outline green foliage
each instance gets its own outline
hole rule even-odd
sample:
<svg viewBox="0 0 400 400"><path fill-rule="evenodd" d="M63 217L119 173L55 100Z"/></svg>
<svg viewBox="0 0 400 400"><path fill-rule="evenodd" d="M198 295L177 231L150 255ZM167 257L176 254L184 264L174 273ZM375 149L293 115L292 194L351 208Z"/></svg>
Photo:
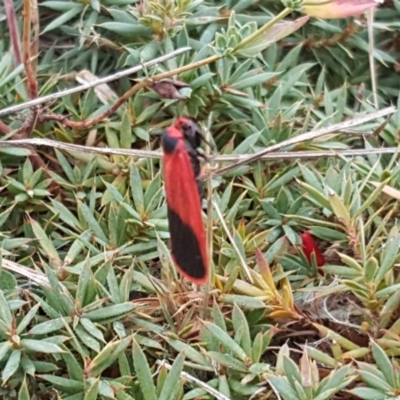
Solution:
<svg viewBox="0 0 400 400"><path fill-rule="evenodd" d="M150 60L188 45L189 51L96 88L65 96L40 106L0 117L1 139L45 138L71 144L143 151L134 157L35 147L0 147L0 397L6 399L116 400L221 398L238 400L251 398L324 400L353 395L363 399L396 399L399 393L400 318L399 231L400 170L397 153L378 155L371 150L399 144L400 110L389 117L286 147L281 151L315 151L320 157L261 159L211 179L213 207L208 223L212 241L213 286L209 296L182 281L172 265L168 247L169 232L160 159L148 157L148 150L159 150L159 136L177 115L191 116L210 132L216 155L236 157L254 153L309 131L374 112L366 19L317 20L291 13L272 1L133 0L13 2L6 0L0 8L8 17L0 22L0 110L32 98L32 84L38 84L38 96L45 96ZM395 0L377 8L374 25L374 53L378 107L400 104L398 70L400 0ZM311 232L327 260L322 267L302 246L301 232ZM172 95L167 97L148 82L161 73L180 82L165 81ZM13 21L22 34L31 25L29 44L12 34ZM326 156L355 148L371 152L365 155ZM129 89L129 94L114 113L103 115ZM20 42L24 64L18 65L15 44Z"/></svg>
<svg viewBox="0 0 400 400"><path fill-rule="evenodd" d="M278 362L282 370L283 376L271 375L268 379L270 383L281 396L285 399L308 399L316 400L331 399L334 395L349 385L354 379L354 369L349 366L344 366L331 372L327 377L320 381L318 369L316 362L309 359L306 349L301 358L299 368L289 357L289 350L286 345L282 347L278 356Z"/></svg>

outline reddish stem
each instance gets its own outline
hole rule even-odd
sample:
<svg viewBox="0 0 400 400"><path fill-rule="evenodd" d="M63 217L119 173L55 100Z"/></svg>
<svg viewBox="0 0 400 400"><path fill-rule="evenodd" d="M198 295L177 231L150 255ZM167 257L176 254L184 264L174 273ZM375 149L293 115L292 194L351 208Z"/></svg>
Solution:
<svg viewBox="0 0 400 400"><path fill-rule="evenodd" d="M7 21L12 45L14 54L15 62L18 67L22 62L21 51L20 38L17 23L14 7L13 0L4 0L5 10L7 17Z"/></svg>

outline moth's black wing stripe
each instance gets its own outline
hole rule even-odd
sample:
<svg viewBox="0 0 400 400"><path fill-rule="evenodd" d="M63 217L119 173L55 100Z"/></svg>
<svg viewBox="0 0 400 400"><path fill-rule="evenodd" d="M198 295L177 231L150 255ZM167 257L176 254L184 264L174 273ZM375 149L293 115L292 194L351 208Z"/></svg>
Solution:
<svg viewBox="0 0 400 400"><path fill-rule="evenodd" d="M195 234L191 227L184 223L178 214L168 206L168 212L169 228L171 240L171 245L173 257L180 268L188 275L196 279L204 278L206 274L206 269L199 244Z"/></svg>

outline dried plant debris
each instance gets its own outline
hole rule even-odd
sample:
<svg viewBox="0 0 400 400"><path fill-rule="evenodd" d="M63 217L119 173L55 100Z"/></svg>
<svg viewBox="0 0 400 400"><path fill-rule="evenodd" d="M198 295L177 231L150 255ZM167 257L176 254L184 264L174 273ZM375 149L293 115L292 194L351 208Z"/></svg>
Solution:
<svg viewBox="0 0 400 400"><path fill-rule="evenodd" d="M180 89L190 87L190 85L180 81L172 80L168 79L164 79L159 81L153 82L150 87L159 95L164 98L169 99L185 99L188 97L183 95L179 92Z"/></svg>

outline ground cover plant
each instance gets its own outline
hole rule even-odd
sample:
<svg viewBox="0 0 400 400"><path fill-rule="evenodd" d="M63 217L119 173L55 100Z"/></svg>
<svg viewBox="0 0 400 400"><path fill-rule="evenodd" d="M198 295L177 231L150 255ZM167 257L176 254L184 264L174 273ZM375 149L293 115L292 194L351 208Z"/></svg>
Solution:
<svg viewBox="0 0 400 400"><path fill-rule="evenodd" d="M114 0L66 1L6 0L0 6L0 395L2 399L119 399L299 399L400 399L400 324L399 229L400 171L397 146L400 132L400 1L394 0L354 18L316 19L304 3L263 0ZM205 196L203 212L213 273L210 284L198 288L180 277L171 260L160 146L161 133L180 115L195 119L213 147L203 147L209 158L203 181ZM92 83L102 77L110 79L98 86ZM86 89L71 90L81 83Z"/></svg>

